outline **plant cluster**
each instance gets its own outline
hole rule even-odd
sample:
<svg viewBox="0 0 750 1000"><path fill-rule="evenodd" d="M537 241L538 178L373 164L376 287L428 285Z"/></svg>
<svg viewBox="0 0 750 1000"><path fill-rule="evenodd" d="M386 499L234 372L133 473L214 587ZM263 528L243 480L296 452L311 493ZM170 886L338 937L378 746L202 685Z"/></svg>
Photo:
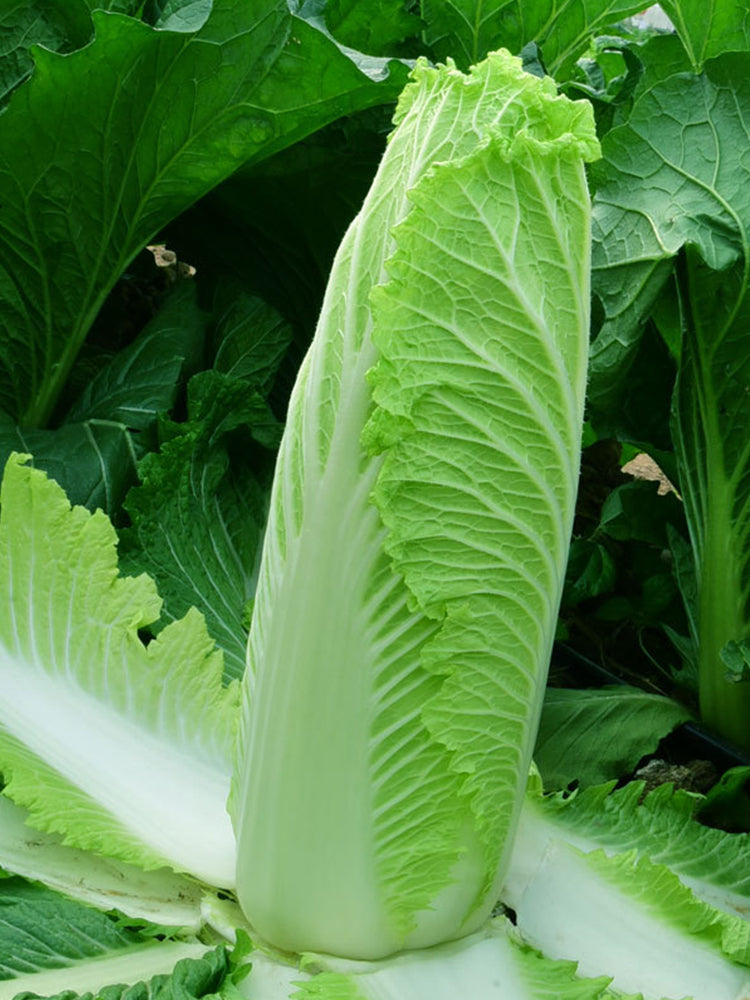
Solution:
<svg viewBox="0 0 750 1000"><path fill-rule="evenodd" d="M743 830L742 767L713 794L624 780L668 731L693 716L743 750L750 749L750 269L750 207L745 180L750 119L750 21L745 0L664 0L674 31L642 25L639 1L379 0L0 0L0 456L5 467L0 497L0 996L258 1000L615 1000L739 1000L750 995L748 835L700 823L710 802L729 800ZM601 655L627 686L545 688L555 637ZM658 483L626 475L628 458L647 455Z"/></svg>

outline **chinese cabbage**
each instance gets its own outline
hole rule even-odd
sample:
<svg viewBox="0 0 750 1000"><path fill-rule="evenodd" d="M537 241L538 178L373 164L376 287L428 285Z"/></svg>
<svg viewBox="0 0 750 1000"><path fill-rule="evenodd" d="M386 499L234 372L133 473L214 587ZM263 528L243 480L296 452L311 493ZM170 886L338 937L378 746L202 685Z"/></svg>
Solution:
<svg viewBox="0 0 750 1000"><path fill-rule="evenodd" d="M362 210L344 238L332 271L318 329L295 386L278 463L250 638L242 744L234 794L240 902L254 928L278 947L368 959L465 935L483 923L494 904L525 784L555 624L576 492L588 338L589 206L583 163L598 154L590 106L557 96L552 80L532 77L508 53L496 53L465 77L451 65L434 69L421 62L398 107L396 129Z"/></svg>

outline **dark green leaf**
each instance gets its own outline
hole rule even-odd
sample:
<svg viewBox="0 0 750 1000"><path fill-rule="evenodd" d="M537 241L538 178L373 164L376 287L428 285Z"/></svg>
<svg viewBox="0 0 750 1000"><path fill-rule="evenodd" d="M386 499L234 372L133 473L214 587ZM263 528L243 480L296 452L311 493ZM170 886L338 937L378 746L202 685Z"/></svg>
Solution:
<svg viewBox="0 0 750 1000"><path fill-rule="evenodd" d="M94 11L95 42L65 58L36 49L36 68L31 80L17 91L0 125L0 406L26 426L46 423L84 338L107 293L132 257L160 228L244 163L260 160L351 110L393 99L403 85L406 68L398 64L378 63L382 84L367 75L325 35L290 13L284 0L215 0L211 16L197 35L155 30L136 20Z"/></svg>
<svg viewBox="0 0 750 1000"><path fill-rule="evenodd" d="M681 525L684 517L681 503L672 492L659 496L657 482L637 480L618 487L609 494L603 505L600 526L605 533L620 541L633 540L646 542L666 548L668 544L667 525Z"/></svg>
<svg viewBox="0 0 750 1000"><path fill-rule="evenodd" d="M542 79L547 74L546 68L544 64L542 55L538 45L532 41L523 46L519 54L522 61L523 70Z"/></svg>
<svg viewBox="0 0 750 1000"><path fill-rule="evenodd" d="M275 310L264 301L226 283L220 287L214 309L216 346L214 365L215 370L246 383L251 388L267 396L282 359L292 339L292 329Z"/></svg>
<svg viewBox="0 0 750 1000"><path fill-rule="evenodd" d="M583 785L596 784L625 776L633 770L641 758L655 750L660 740L678 725L690 718L690 713L681 705L670 699L624 685L591 690L547 689L534 756L547 789L564 787L576 779Z"/></svg>
<svg viewBox="0 0 750 1000"><path fill-rule="evenodd" d="M616 569L614 561L603 545L586 539L574 539L571 545L562 602L564 608L574 606L584 600L599 596L612 589L616 576Z"/></svg>
<svg viewBox="0 0 750 1000"><path fill-rule="evenodd" d="M703 823L733 832L750 832L750 766L737 766L726 771L719 781L708 793L697 814Z"/></svg>
<svg viewBox="0 0 750 1000"><path fill-rule="evenodd" d="M163 30L168 30L188 32L196 31L203 26L211 12L213 0L166 0L161 10L155 26Z"/></svg>
<svg viewBox="0 0 750 1000"><path fill-rule="evenodd" d="M110 421L94 420L64 425L56 430L21 429L7 419L0 419L0 462L4 463L13 451L33 454L35 467L42 469L63 487L71 503L86 506L90 511L100 508L113 517L117 516L125 495L136 480L136 458L130 433L124 424Z"/></svg>
<svg viewBox="0 0 750 1000"><path fill-rule="evenodd" d="M742 108L747 106L748 90L744 80L750 66L747 57L727 57L714 63L710 76L675 75L647 90L634 105L629 123L613 130L602 140L603 161L592 168L596 189L594 204L593 288L603 303L607 318L591 350L591 396L593 404L603 406L624 378L637 350L643 323L670 276L676 254L686 242L695 243L709 267L724 268L742 253L741 223L736 213L743 208L742 187L737 181L747 170L745 159L746 128Z"/></svg>
<svg viewBox="0 0 750 1000"><path fill-rule="evenodd" d="M0 979L10 979L22 974L68 966L84 959L105 955L113 950L127 948L143 943L140 935L118 927L111 919L96 909L73 901L40 886L32 885L19 878L9 878L0 882Z"/></svg>
<svg viewBox="0 0 750 1000"><path fill-rule="evenodd" d="M658 462L663 463L664 470L672 481L676 482L676 471L669 425L671 412L671 401L676 378L676 364L652 314L652 320L634 336L631 349L622 355L622 363L607 371L606 392L602 391L604 380L597 378L589 399L591 417L600 435L636 444L639 451L646 451ZM662 289L654 310L666 312L669 306L669 298ZM678 309L673 328L667 331L681 337L680 316Z"/></svg>
<svg viewBox="0 0 750 1000"><path fill-rule="evenodd" d="M306 349L317 319L332 259L345 231L362 204L384 150L393 108L375 108L333 124L264 162L242 170L168 228L168 237L197 267L202 285L230 276L271 303L294 324L301 351Z"/></svg>
<svg viewBox="0 0 750 1000"><path fill-rule="evenodd" d="M188 431L163 445L158 455L148 455L140 467L141 485L130 493L126 505L134 526L124 536L122 561L128 572L147 572L155 578L164 603L162 619L165 623L182 617L192 605L204 613L210 634L224 651L226 677L240 677L244 671L247 625L244 619L245 606L254 593L260 546L267 508L266 492L250 470L232 464L226 442L210 439L221 414L212 412L203 426L196 419ZM241 401L218 391L217 406L230 402L236 408ZM249 415L235 408L237 423Z"/></svg>
<svg viewBox="0 0 750 1000"><path fill-rule="evenodd" d="M694 68L699 72L706 60L726 52L750 50L750 5L747 0L720 0L706 5L705 0L661 0L660 5L674 25Z"/></svg>
<svg viewBox="0 0 750 1000"><path fill-rule="evenodd" d="M29 50L36 44L56 52L66 52L85 44L92 30L89 12L82 0L5 0L0 5L0 109L4 106L13 90L30 74L33 67L33 60Z"/></svg>
<svg viewBox="0 0 750 1000"><path fill-rule="evenodd" d="M720 656L727 669L727 680L731 683L750 683L750 644L746 639L739 642L731 640L720 650Z"/></svg>
<svg viewBox="0 0 750 1000"><path fill-rule="evenodd" d="M684 603L691 635L695 643L697 643L698 588L696 576L695 563L691 547L685 536L669 525L667 531L669 546L672 557L675 574Z"/></svg>
<svg viewBox="0 0 750 1000"><path fill-rule="evenodd" d="M242 968L233 969L231 958L224 947L205 952L201 957L180 958L169 972L152 976L147 973L139 980L139 967L142 973L160 952L164 957L160 964L165 964L176 947L170 942L159 944L154 943L145 951L129 955L116 971L112 970L109 975L126 975L132 985L118 983L97 987L95 992L79 992L72 987L52 995L48 1000L201 1000L205 997L211 1000L239 1000L239 994L234 984L242 978ZM67 979L85 978L89 984L97 971L93 964L90 971L84 962L81 967L62 974ZM35 1000L37 993L28 990L18 993L16 1000ZM98 974L106 976L108 969L103 962ZM24 979L25 984L34 981Z"/></svg>
<svg viewBox="0 0 750 1000"><path fill-rule="evenodd" d="M632 50L642 64L642 71L635 94L636 98L677 73L692 73L693 67L679 38L675 33L654 35Z"/></svg>
<svg viewBox="0 0 750 1000"><path fill-rule="evenodd" d="M135 18L140 18L146 5L146 0L84 0L91 11L100 10L107 12L123 14Z"/></svg>
<svg viewBox="0 0 750 1000"><path fill-rule="evenodd" d="M595 401L606 351L620 352L637 327L618 324L617 313L624 303L644 309L643 269L671 267L678 253L676 272L682 337L672 431L680 470L679 483L690 531L698 586L692 614L697 642L701 715L711 726L740 745L750 746L750 686L728 683L721 652L728 643L750 638L750 448L747 431L750 420L750 230L750 165L747 154L750 125L750 54L724 55L710 62L701 77L681 73L656 85L636 102L629 125L614 130L604 139L605 160L595 202L595 281L610 316L593 348L592 387ZM596 350L603 339L605 351Z"/></svg>
<svg viewBox="0 0 750 1000"><path fill-rule="evenodd" d="M131 345L117 353L109 364L99 372L67 414L66 421L72 423L94 419L116 421L132 429L142 431L150 427L159 414L170 409L186 373L192 373L198 368L204 345L206 317L197 307L194 284L184 281L168 296L160 310Z"/></svg>

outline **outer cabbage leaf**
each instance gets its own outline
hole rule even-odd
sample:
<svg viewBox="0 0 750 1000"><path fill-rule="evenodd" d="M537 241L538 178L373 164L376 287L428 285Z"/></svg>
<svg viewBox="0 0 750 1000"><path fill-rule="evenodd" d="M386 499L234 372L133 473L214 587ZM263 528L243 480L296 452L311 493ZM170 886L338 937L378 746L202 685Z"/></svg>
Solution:
<svg viewBox="0 0 750 1000"><path fill-rule="evenodd" d="M214 1000L236 1000L238 994L234 982L237 975L231 968L231 958L223 947L209 951L201 944L166 941L158 944L150 942L140 948L109 953L106 957L82 962L67 969L33 974L0 984L0 1000L35 1000L40 994L55 1000L170 1000L199 1000L204 997Z"/></svg>
<svg viewBox="0 0 750 1000"><path fill-rule="evenodd" d="M421 0L422 15L427 25L425 36L440 57L452 54L463 68L484 57L489 50L502 45L518 53L529 42L537 42L542 48L547 69L559 79L569 71L592 37L607 25L644 9L639 0L537 0L533 4L516 0Z"/></svg>
<svg viewBox="0 0 750 1000"><path fill-rule="evenodd" d="M554 83L524 74L518 61L500 52L465 77L452 66L432 69L421 63L399 104L397 126L364 207L344 238L332 272L316 337L295 386L277 468L250 639L243 745L234 793L240 901L253 927L279 947L369 958L467 933L486 919L494 902L525 783L564 573L577 479L588 331L589 205L582 162L597 152L589 106L555 96Z"/></svg>
<svg viewBox="0 0 750 1000"><path fill-rule="evenodd" d="M67 967L87 959L100 958L109 952L154 945L137 933L117 926L116 922L94 908L69 900L41 886L34 886L19 878L3 880L0 896L0 980L41 971Z"/></svg>
<svg viewBox="0 0 750 1000"><path fill-rule="evenodd" d="M562 794L544 797L529 793L525 801L514 849L517 858L541 856L551 841L562 838L585 852L601 848L610 853L634 850L654 862L667 865L698 897L727 912L747 918L750 913L750 874L747 863L750 834L732 834L706 826L693 817L702 800L701 796L674 789L671 785L661 785L646 796L644 782L631 782L617 790L612 782L568 795Z"/></svg>
<svg viewBox="0 0 750 1000"><path fill-rule="evenodd" d="M576 979L574 963L546 959L522 944L507 921L501 918L492 921L481 931L463 940L420 951L405 953L380 962L347 962L330 957L308 956L302 963L306 971L323 970L303 984L292 996L292 1000L435 1000L452 1000L460 994L476 1000L601 1000L610 978Z"/></svg>
<svg viewBox="0 0 750 1000"><path fill-rule="evenodd" d="M149 867L172 866L219 885L231 885L234 875L234 840L226 808L238 689L221 686L222 660L196 611L167 628L146 647L136 632L157 619L161 602L149 577L118 577L114 529L104 514L70 506L61 488L15 455L8 461L0 495L0 579L4 598L0 615L0 768L6 779L5 794L29 810L29 822L43 830L62 833L67 843Z"/></svg>
<svg viewBox="0 0 750 1000"><path fill-rule="evenodd" d="M724 52L737 51L747 51L750 47L750 7L746 0L722 0L708 4L698 0L661 0L660 5L673 23L695 70L699 72L705 61Z"/></svg>
<svg viewBox="0 0 750 1000"><path fill-rule="evenodd" d="M185 998L215 991L225 977L229 961L223 948L208 954L205 945L192 941L159 941L145 932L119 926L116 921L95 909L67 899L42 887L31 885L19 879L4 880L0 897L0 999L7 1000L20 995L49 995L67 991L67 997L90 990L100 997L108 993L100 988L110 983L135 982L161 974L160 985L164 986L173 970L184 991L175 995ZM197 987L202 982L213 986L213 990L191 991L190 985ZM160 995L165 1000L171 994L165 989ZM120 994L109 994L113 1000Z"/></svg>
<svg viewBox="0 0 750 1000"><path fill-rule="evenodd" d="M26 824L27 812L0 794L0 869L42 883L73 898L104 910L117 909L128 916L147 920L157 924L197 930L201 924L201 886L193 880L166 869L146 872L135 866L64 845L59 835L42 833Z"/></svg>

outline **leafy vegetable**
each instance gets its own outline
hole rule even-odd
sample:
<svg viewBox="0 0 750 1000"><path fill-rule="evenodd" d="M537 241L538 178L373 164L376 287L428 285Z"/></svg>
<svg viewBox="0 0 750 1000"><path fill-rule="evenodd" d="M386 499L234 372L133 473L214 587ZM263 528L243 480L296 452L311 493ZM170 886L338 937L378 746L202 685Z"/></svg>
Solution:
<svg viewBox="0 0 750 1000"><path fill-rule="evenodd" d="M355 0L329 0L325 8L326 25L339 41L360 51L380 55L393 54L405 40L417 34L421 26L420 19L408 9L405 0L381 0L363 5Z"/></svg>
<svg viewBox="0 0 750 1000"><path fill-rule="evenodd" d="M73 502L90 508L114 513L119 509L136 476L137 458L132 437L127 427L119 421L93 419L64 425L52 430L38 430L21 428L0 413L0 450L5 460L14 452L33 453L38 467L53 476Z"/></svg>
<svg viewBox="0 0 750 1000"><path fill-rule="evenodd" d="M265 450L277 447L281 429L266 400L276 369L291 337L288 325L266 304L243 293L229 294L217 304L219 314L214 330L215 352L213 369L197 374L188 384L186 422L160 424L161 451L147 455L139 467L141 485L130 492L125 505L133 526L123 533L125 569L133 572L148 571L155 579L165 602L161 622L175 621L195 606L203 611L210 633L224 653L224 670L228 678L241 678L245 666L248 605L254 595L262 533L266 515L271 459Z"/></svg>
<svg viewBox="0 0 750 1000"><path fill-rule="evenodd" d="M85 6L77 0L66 4L49 3L44 0L8 0L0 12L0 24L2 28L3 42L0 52L0 106L4 105L12 92L31 72L34 63L28 49L33 45L42 45L54 51L64 51L84 45L90 30L90 23Z"/></svg>
<svg viewBox="0 0 750 1000"><path fill-rule="evenodd" d="M559 598L575 493L587 339L588 203L582 161L597 154L588 108L557 97L551 84L522 73L518 62L501 53L466 77L454 70L418 67L416 81L401 99L396 130L364 208L348 232L333 268L316 340L299 376L280 453L250 638L250 670L246 676L245 747L235 790L239 898L254 927L279 947L369 958L465 933L485 920L493 904L523 785ZM304 814L306 839L302 845L289 817ZM294 897L299 904L290 910L279 901Z"/></svg>
<svg viewBox="0 0 750 1000"><path fill-rule="evenodd" d="M690 995L695 1000L735 1000L749 985L747 920L723 914L697 899L666 866L659 866L634 852L608 857L601 851L583 853L561 839L548 847L527 866L517 854L502 893L517 915L518 927L526 940L549 956L562 959L575 955L580 975L595 976L606 968L619 990L654 997ZM610 942L611 925L601 917L606 913L617 914L617 942Z"/></svg>
<svg viewBox="0 0 750 1000"><path fill-rule="evenodd" d="M322 968L327 970L315 976L293 995L294 1000L391 1000L407 996L412 1000L448 1000L464 989L468 995L496 1000L604 1000L607 977L585 980L575 977L573 963L547 960L520 942L505 919L495 919L479 932L467 938L424 951L412 952L380 962L346 962L326 956L317 957L304 964L306 969Z"/></svg>
<svg viewBox="0 0 750 1000"><path fill-rule="evenodd" d="M705 61L724 52L747 51L750 46L750 20L747 4L742 0L726 0L708 7L693 0L664 0L660 4L675 26L695 70L700 72Z"/></svg>
<svg viewBox="0 0 750 1000"><path fill-rule="evenodd" d="M10 0L0 18L11 30L0 85L14 92L0 120L0 318L8 334L0 347L1 442L10 458L0 500L0 573L6 597L0 617L0 902L17 915L0 927L0 963L10 952L5 990L123 1000L211 997L320 1000L611 1000L623 990L732 1000L748 991L746 838L700 826L710 801L665 789L640 801L641 784L540 798L536 778L522 801L563 580L566 628L619 644L628 615L632 636L661 624L690 663L706 619L701 568L681 530L684 495L695 552L705 552L701 480L720 469L738 502L721 537L743 567L742 368L696 377L706 357L731 366L744 323L743 137L745 56L719 52L747 45L730 0L695 21L690 3L674 3L680 34L656 36L615 23L632 5L604 0L556 4L186 0L33 1L34 23ZM637 693L584 695L550 695L568 722L543 725L539 758L549 783L616 776L684 713L670 702ZM469 74L419 63L373 186L336 257L316 337L293 392L259 572L271 468L296 364L308 342L335 246L372 180L405 66L390 57L437 53L467 65L501 42L523 55L495 54ZM576 489L589 317L589 202L582 161L597 155L590 106L560 98L546 71L592 102L609 160L590 174L597 189L595 344L587 459L571 566L564 570ZM677 485L666 420L676 371L680 493L656 498L655 487L623 481L618 438L650 453ZM239 848L240 908L232 891L237 847L226 808L247 626L253 620L232 803ZM735 629L718 651L735 689L745 685L750 639ZM153 236L193 265L191 282L156 268L140 247ZM693 637L674 603L673 567L686 599Z"/></svg>
<svg viewBox="0 0 750 1000"><path fill-rule="evenodd" d="M66 413L66 424L95 419L121 422L129 429L143 432L152 428L160 414L171 409L186 376L198 368L204 349L206 318L197 306L195 288L190 282L182 282L166 297L156 315L148 322L139 336L98 370Z"/></svg>
<svg viewBox="0 0 750 1000"><path fill-rule="evenodd" d="M70 901L42 887L34 887L20 879L4 880L0 908L2 915L2 931L0 979L10 978L19 974L70 966L86 958L99 957L113 951L152 944L135 933L118 928L115 922L99 911ZM42 941L36 931L40 920L42 925Z"/></svg>

